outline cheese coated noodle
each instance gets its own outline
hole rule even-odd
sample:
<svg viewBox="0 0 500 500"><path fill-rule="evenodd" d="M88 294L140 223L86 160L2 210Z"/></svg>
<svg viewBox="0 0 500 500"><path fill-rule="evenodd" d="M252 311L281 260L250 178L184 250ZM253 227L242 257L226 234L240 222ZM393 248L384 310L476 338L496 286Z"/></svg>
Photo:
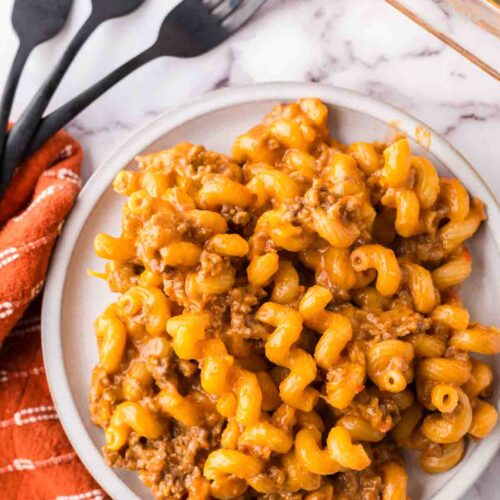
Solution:
<svg viewBox="0 0 500 500"><path fill-rule="evenodd" d="M401 273L400 268L393 251L378 245L363 245L351 253L351 260L353 267L356 271L364 271L370 268L376 269L377 273L376 287L379 292L385 296L394 294L398 290L401 279Z"/></svg>
<svg viewBox="0 0 500 500"><path fill-rule="evenodd" d="M486 207L457 179L440 177L431 160L412 151L410 139L400 134L385 141L344 143L330 133L329 107L314 96L276 105L258 124L236 138L230 156L187 142L136 158L137 167L118 173L112 187L124 198L120 229L114 235L99 232L94 239L94 252L104 260L102 271L88 273L105 280L117 298L103 307L94 324L99 359L92 373L89 400L92 421L106 433L103 451L107 463L136 471L158 500L259 499L296 498L306 500L360 499L407 500L408 480L402 450L419 454L422 470L434 474L458 465L470 441L489 437L497 423L493 371L483 358L500 352L500 330L482 323L460 298L459 287L474 271L468 244L486 218Z"/></svg>

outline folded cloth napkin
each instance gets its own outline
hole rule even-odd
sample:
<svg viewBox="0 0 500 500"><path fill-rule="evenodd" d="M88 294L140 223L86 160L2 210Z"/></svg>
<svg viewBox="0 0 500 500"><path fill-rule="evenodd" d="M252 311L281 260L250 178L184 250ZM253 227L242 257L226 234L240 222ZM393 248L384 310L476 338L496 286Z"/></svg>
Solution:
<svg viewBox="0 0 500 500"><path fill-rule="evenodd" d="M0 489L0 498L10 500L95 500L107 497L82 465L68 441L60 424L49 392L43 365L40 336L40 300L38 296L42 289L53 247L63 223L74 203L81 184L79 175L82 153L79 143L62 130L51 139L34 155L19 166L13 179L0 202Z"/></svg>

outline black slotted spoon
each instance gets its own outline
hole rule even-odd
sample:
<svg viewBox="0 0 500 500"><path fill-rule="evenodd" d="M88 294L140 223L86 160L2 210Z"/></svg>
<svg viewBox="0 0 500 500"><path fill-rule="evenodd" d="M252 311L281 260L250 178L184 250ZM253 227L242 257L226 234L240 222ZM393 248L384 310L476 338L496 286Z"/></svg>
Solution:
<svg viewBox="0 0 500 500"><path fill-rule="evenodd" d="M0 159L3 152L7 126L19 79L29 56L35 47L55 36L63 27L69 15L73 0L16 0L12 13L12 24L19 40L19 45L9 73L5 85L0 106Z"/></svg>
<svg viewBox="0 0 500 500"><path fill-rule="evenodd" d="M173 56L183 58L195 57L207 52L221 43L245 24L267 0L184 0L169 13L163 22L156 42L147 49L116 69L87 90L59 108L42 120L41 124L30 145L27 154L34 152L54 134L89 105L113 86L138 68L155 59L164 56Z"/></svg>
<svg viewBox="0 0 500 500"><path fill-rule="evenodd" d="M23 157L36 130L40 123L44 112L66 72L77 54L86 41L101 24L111 19L126 15L134 11L146 1L144 0L92 0L92 9L90 15L73 38L60 59L39 90L30 102L25 110L16 122L8 136L3 157L3 170L0 174L0 196L11 177L5 173L14 170ZM37 0L50 3L56 0Z"/></svg>

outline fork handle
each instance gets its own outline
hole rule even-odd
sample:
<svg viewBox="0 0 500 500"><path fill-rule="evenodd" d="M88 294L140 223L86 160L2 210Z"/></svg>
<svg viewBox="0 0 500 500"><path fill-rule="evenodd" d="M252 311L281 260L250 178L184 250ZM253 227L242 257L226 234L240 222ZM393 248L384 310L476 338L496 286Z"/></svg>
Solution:
<svg viewBox="0 0 500 500"><path fill-rule="evenodd" d="M5 142L5 150L3 158L4 169L10 170L11 165L14 169L23 157L38 126L45 110L66 72L77 54L85 42L99 24L99 20L95 17L91 15L82 26L70 43L55 67L14 125Z"/></svg>
<svg viewBox="0 0 500 500"><path fill-rule="evenodd" d="M82 111L101 96L108 90L131 73L160 55L153 49L156 47L150 47L114 70L91 87L63 105L43 119L37 132L34 137L27 154L30 154L35 151L45 143L50 137L64 126Z"/></svg>
<svg viewBox="0 0 500 500"><path fill-rule="evenodd" d="M80 94L41 120L40 125L23 157L20 158L21 161L41 147L46 141L88 106L117 83L140 67L161 55L154 45L119 67L85 91ZM16 167L14 162L4 163L5 178L10 178ZM3 184L0 184L0 194L2 191Z"/></svg>

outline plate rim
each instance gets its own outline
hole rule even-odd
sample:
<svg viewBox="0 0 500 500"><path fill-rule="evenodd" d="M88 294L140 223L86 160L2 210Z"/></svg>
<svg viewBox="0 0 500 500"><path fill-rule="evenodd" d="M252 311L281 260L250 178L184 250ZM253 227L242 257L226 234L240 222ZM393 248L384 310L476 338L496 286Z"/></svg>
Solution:
<svg viewBox="0 0 500 500"><path fill-rule="evenodd" d="M216 90L202 95L189 104L165 112L138 129L116 147L97 168L83 188L65 224L54 250L51 266L47 275L42 308L42 351L49 389L62 426L73 448L89 472L101 487L113 498L140 499L115 472L104 463L104 459L87 432L71 392L63 355L61 323L63 297L70 261L81 230L96 204L108 188L117 172L137 154L166 133L182 124L211 112L236 105L265 100L281 101L313 96L368 115L389 124L415 140L417 127L423 127L431 132L432 138L429 150L437 157L458 177L463 180L469 190L480 194L488 209L489 221L497 251L500 255L500 205L494 194L468 160L451 145L445 138L410 114L392 105L348 89L315 83L299 82L271 82ZM487 439L478 446L447 483L432 496L432 500L451 500L460 498L475 483L495 455L500 446L500 424Z"/></svg>

